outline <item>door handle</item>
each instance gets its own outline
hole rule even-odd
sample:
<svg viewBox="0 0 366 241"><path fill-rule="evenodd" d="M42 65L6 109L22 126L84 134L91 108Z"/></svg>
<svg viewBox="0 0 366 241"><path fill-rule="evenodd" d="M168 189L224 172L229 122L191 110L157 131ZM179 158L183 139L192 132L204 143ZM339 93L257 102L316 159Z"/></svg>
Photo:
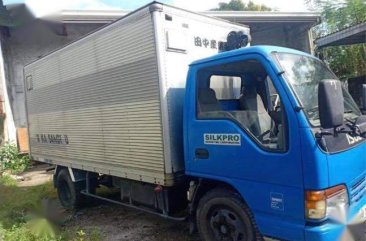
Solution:
<svg viewBox="0 0 366 241"><path fill-rule="evenodd" d="M208 159L209 157L209 153L207 149L202 148L198 148L196 149L195 150L195 155L196 159Z"/></svg>

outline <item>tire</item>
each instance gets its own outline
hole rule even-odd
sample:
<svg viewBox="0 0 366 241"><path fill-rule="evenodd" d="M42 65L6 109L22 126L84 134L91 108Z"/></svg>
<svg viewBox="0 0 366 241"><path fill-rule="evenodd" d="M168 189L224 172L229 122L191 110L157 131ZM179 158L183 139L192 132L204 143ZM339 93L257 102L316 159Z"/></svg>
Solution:
<svg viewBox="0 0 366 241"><path fill-rule="evenodd" d="M68 169L62 169L59 173L57 177L57 191L59 199L63 207L70 210L79 208L83 205L85 201L85 197L81 193L82 190L86 188L84 182L78 182L74 183L71 179Z"/></svg>
<svg viewBox="0 0 366 241"><path fill-rule="evenodd" d="M257 229L249 209L237 193L235 193L226 189L215 189L208 192L200 201L197 209L196 218L198 230L203 241L248 241L263 240Z"/></svg>

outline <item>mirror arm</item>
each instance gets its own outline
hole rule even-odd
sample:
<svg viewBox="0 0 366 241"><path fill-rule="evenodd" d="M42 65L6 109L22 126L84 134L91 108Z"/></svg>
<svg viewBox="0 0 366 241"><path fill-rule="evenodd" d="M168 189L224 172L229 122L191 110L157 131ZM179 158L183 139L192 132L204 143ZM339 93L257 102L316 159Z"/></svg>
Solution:
<svg viewBox="0 0 366 241"><path fill-rule="evenodd" d="M320 145L322 146L324 150L328 151L328 150L325 139L324 140L323 136L330 135L330 136L334 134L328 131L319 131L315 133L315 136L317 140L318 140Z"/></svg>

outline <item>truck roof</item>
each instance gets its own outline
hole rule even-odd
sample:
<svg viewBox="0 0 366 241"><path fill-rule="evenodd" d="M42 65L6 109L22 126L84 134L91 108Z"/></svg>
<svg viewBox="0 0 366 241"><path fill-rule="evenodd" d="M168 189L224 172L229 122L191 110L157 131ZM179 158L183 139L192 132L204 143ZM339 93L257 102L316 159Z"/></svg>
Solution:
<svg viewBox="0 0 366 241"><path fill-rule="evenodd" d="M305 55L310 57L315 58L315 57L307 53L298 50L282 47L266 45L259 45L257 46L240 48L240 49L233 50L220 53L213 56L195 61L190 64L191 66L205 63L217 60L236 56L245 54L256 53L263 54L261 55L268 56L270 53L275 52L283 52L297 54Z"/></svg>

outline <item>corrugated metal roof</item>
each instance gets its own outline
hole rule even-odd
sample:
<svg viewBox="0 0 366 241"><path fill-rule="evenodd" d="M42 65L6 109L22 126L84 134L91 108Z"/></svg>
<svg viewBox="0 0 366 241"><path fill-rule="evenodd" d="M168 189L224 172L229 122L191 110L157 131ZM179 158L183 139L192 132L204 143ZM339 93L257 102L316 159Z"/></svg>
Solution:
<svg viewBox="0 0 366 241"><path fill-rule="evenodd" d="M309 23L316 24L320 22L320 14L311 12L264 12L242 11L205 11L199 13L214 17L218 17L224 19L237 22L243 22L247 23L254 22L278 22L291 23L295 22L304 23ZM89 10L63 10L61 13L61 18L63 22L68 23L75 23L79 22L84 23L88 22L95 23L105 23L110 22L125 15L129 13L129 11L115 10L95 10L97 11Z"/></svg>
<svg viewBox="0 0 366 241"><path fill-rule="evenodd" d="M315 44L316 44L318 48L322 48L330 46L349 45L353 44L366 43L366 21L356 24L356 25L345 28L338 31L317 39L315 40Z"/></svg>
<svg viewBox="0 0 366 241"><path fill-rule="evenodd" d="M131 12L129 11L117 10L64 10L62 11L61 12L61 19L63 22L70 23L68 22L77 23L84 23L88 22L103 23L108 23L126 15Z"/></svg>
<svg viewBox="0 0 366 241"><path fill-rule="evenodd" d="M206 11L201 13L211 16L223 18L230 20L242 21L249 22L266 22L270 21L279 22L320 22L320 13L315 12L279 12L247 11Z"/></svg>

